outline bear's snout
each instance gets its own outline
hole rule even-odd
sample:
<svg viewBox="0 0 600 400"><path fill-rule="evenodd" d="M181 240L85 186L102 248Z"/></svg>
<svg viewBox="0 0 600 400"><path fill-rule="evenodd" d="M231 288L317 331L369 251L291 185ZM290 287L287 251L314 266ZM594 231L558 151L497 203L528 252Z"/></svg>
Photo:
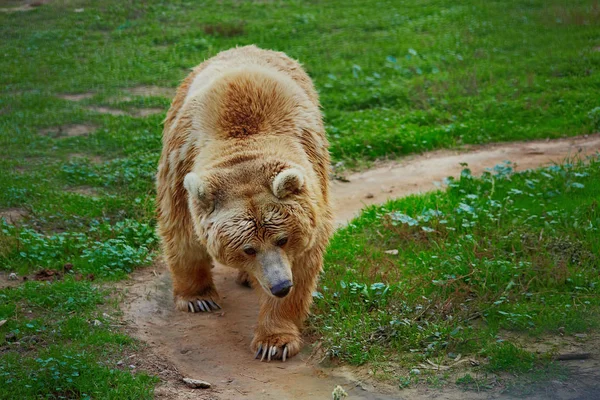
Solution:
<svg viewBox="0 0 600 400"><path fill-rule="evenodd" d="M290 265L281 249L276 250L260 252L257 257L262 267L257 277L258 280L265 291L276 297L283 298L289 293L293 285L293 276Z"/></svg>
<svg viewBox="0 0 600 400"><path fill-rule="evenodd" d="M271 288L271 293L275 296L281 298L285 297L290 291L291 287L293 286L291 281L287 280L278 283Z"/></svg>

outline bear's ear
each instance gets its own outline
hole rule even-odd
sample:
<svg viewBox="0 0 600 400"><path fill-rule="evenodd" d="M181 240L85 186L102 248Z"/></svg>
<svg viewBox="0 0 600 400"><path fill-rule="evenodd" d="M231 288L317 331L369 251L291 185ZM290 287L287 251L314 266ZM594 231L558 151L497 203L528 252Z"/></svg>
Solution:
<svg viewBox="0 0 600 400"><path fill-rule="evenodd" d="M208 189L208 183L197 175L196 173L191 172L186 175L184 179L183 184L185 188L193 199L197 200L201 207L206 211L210 211L213 207L214 200L212 195Z"/></svg>
<svg viewBox="0 0 600 400"><path fill-rule="evenodd" d="M304 183L304 174L300 169L296 168L290 168L284 170L278 174L277 174L272 183L272 189L273 193L277 198L282 199L293 193L297 192L303 187Z"/></svg>

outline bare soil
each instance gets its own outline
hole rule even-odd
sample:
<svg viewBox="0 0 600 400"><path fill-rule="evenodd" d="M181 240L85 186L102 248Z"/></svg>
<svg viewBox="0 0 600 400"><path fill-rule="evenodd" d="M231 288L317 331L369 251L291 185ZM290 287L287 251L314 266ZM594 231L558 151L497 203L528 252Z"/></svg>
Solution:
<svg viewBox="0 0 600 400"><path fill-rule="evenodd" d="M12 277L11 278L11 273L6 272L4 271L0 271L0 289L3 289L11 287L16 287L22 284L23 280L21 279L23 278L17 275Z"/></svg>
<svg viewBox="0 0 600 400"><path fill-rule="evenodd" d="M24 12L33 10L45 4L50 2L51 0L6 0L2 2L2 6L10 6L8 7L4 7L0 8L0 12L12 13L15 12Z"/></svg>
<svg viewBox="0 0 600 400"><path fill-rule="evenodd" d="M88 110L103 114L109 114L114 116L118 116L127 115L135 117L144 117L160 113L164 111L163 109L159 108L145 108L133 109L126 111L118 109L108 107L96 106L87 107Z"/></svg>
<svg viewBox="0 0 600 400"><path fill-rule="evenodd" d="M90 186L78 186L80 187L76 187L68 188L64 191L77 194L84 196L93 197L98 195L99 193L98 189Z"/></svg>
<svg viewBox="0 0 600 400"><path fill-rule="evenodd" d="M108 101L115 102L128 102L132 101L134 96L147 97L160 97L172 100L176 92L176 88L165 87L159 86L138 86L136 87L128 88L124 88L121 93L111 97ZM190 69L185 69L186 73L190 71ZM159 48L162 46L156 46ZM164 47L166 50L167 46Z"/></svg>
<svg viewBox="0 0 600 400"><path fill-rule="evenodd" d="M54 137L67 137L82 136L86 136L93 132L97 129L97 126L90 124L73 124L71 125L66 125L57 127L47 128L40 131L41 135L46 135Z"/></svg>
<svg viewBox="0 0 600 400"><path fill-rule="evenodd" d="M144 117L161 113L166 110L164 110L160 108L143 108L139 109L136 109L133 113L134 116L140 117Z"/></svg>
<svg viewBox="0 0 600 400"><path fill-rule="evenodd" d="M223 298L221 312L209 314L192 314L175 311L172 303L169 273L160 261L153 267L138 271L125 286L124 314L132 334L147 343L153 353L173 364L183 376L210 382L214 388L204 390L198 389L191 395L190 390L168 381L157 390L157 398L178 399L194 398L208 399L329 399L335 386L340 385L349 393L349 399L509 399L523 398L524 394L501 394L502 386L489 391L466 392L452 384L438 390L425 386L403 390L373 380L365 370L346 367L324 368L317 361L320 357L312 353L314 347L307 344L299 355L285 363L278 362L264 363L254 360L249 348L258 312L258 301L253 291L235 283L236 270L218 266L214 268L215 282ZM600 149L600 134L587 137L473 147L465 151L439 151L411 157L397 162L387 162L375 168L348 176L349 183L334 182L332 189L338 226L345 224L366 205L380 203L392 198L436 189L434 182L459 173L463 168L460 163L467 163L475 175L508 159L517 165L519 170L543 166L578 155L583 156L595 153ZM557 381L534 388L528 399L585 400L600 399L600 345L596 340L571 342L566 350L575 343L580 345L576 350L591 352L593 356L587 360L565 361L564 364L574 369L574 378L566 382Z"/></svg>
<svg viewBox="0 0 600 400"><path fill-rule="evenodd" d="M77 93L75 94L71 93L67 93L56 96L62 99L70 101L77 102L91 98L96 94L92 92L86 92L84 93Z"/></svg>
<svg viewBox="0 0 600 400"><path fill-rule="evenodd" d="M129 114L126 111L118 109L100 106L89 106L91 107L87 107L87 110L102 114L109 114L115 116L120 116Z"/></svg>
<svg viewBox="0 0 600 400"><path fill-rule="evenodd" d="M96 164L100 164L104 161L101 156L97 156L81 153L71 153L69 156L69 160L72 161L81 158L85 158L91 161L92 163Z"/></svg>
<svg viewBox="0 0 600 400"><path fill-rule="evenodd" d="M1 209L0 212L0 218L4 218L8 222L12 224L15 224L22 220L28 213L26 209L20 208L10 208L6 209Z"/></svg>
<svg viewBox="0 0 600 400"><path fill-rule="evenodd" d="M153 97L163 97L171 99L175 96L176 88L163 87L157 86L138 86L139 87L130 88L125 91L134 96Z"/></svg>
<svg viewBox="0 0 600 400"><path fill-rule="evenodd" d="M155 86L140 86L124 90L131 96L124 95L118 96L113 98L114 101L132 101L132 96L155 97L164 97L170 99L175 96L175 89L171 88ZM128 115L135 117L143 117L163 113L164 109L155 107L143 108L132 108L128 110L123 110L115 108L102 106L89 106L85 109L102 114L108 114L116 116ZM85 92L83 93L65 93L56 96L67 101L79 102L93 97L96 94L92 92Z"/></svg>

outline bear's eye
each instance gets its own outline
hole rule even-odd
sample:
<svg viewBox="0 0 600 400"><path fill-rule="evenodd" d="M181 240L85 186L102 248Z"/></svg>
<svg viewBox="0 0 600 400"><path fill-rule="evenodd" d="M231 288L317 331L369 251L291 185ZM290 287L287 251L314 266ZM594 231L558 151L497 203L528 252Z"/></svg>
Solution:
<svg viewBox="0 0 600 400"><path fill-rule="evenodd" d="M254 255L256 254L256 250L254 248L250 247L246 247L245 249L244 247L244 252L248 255Z"/></svg>
<svg viewBox="0 0 600 400"><path fill-rule="evenodd" d="M288 241L288 239L287 237L283 237L283 238L278 239L276 243L277 246L280 247L284 246Z"/></svg>

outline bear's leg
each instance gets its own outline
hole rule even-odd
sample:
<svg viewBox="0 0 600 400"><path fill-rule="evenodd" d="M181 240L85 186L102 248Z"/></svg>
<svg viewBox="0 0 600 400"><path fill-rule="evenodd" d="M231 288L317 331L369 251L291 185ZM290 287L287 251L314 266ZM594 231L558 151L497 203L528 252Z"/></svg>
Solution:
<svg viewBox="0 0 600 400"><path fill-rule="evenodd" d="M255 357L262 360L280 359L285 360L297 354L301 347L301 331L302 325L308 315L312 299L312 294L316 286L317 279L322 267L322 254L305 257L305 263L299 263L298 274L294 270L294 285L292 290L285 298L277 298L266 294L262 288L258 288L261 294L261 304L258 324L250 349L255 352Z"/></svg>
<svg viewBox="0 0 600 400"><path fill-rule="evenodd" d="M238 275L236 278L236 283L242 286L244 286L250 288L252 287L251 279L249 274L247 272L243 271L239 271Z"/></svg>
<svg viewBox="0 0 600 400"><path fill-rule="evenodd" d="M166 259L172 276L174 300L177 309L182 311L195 312L211 312L214 310L222 309L219 304L220 299L213 282L212 275L212 262L211 258L201 244L188 244L181 246L175 251L166 251Z"/></svg>

